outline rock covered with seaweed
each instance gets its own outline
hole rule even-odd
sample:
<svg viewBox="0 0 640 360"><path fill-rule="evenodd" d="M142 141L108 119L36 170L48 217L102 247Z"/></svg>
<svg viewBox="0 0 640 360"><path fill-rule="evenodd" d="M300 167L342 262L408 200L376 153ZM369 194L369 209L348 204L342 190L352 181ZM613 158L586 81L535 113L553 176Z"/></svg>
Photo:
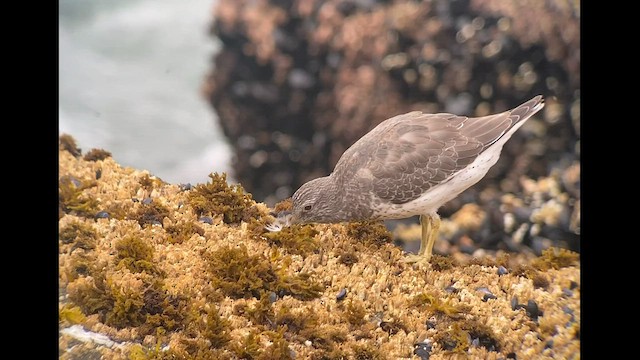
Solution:
<svg viewBox="0 0 640 360"><path fill-rule="evenodd" d="M428 267L411 266L400 262L404 255L381 222L294 226L277 233L266 233L263 226L272 219L269 207L256 201L239 185L229 185L224 174L211 174L208 183L192 185L168 184L144 170L121 167L105 150L92 150L83 156L71 137L61 137L59 156L59 277L60 359L103 357L109 359L395 359L399 358L436 359L459 355L481 358L569 358L580 350L580 262L578 254L562 248L547 248L540 257L530 253L491 252L476 258L453 247L449 256L435 256ZM450 226L468 226L463 215L448 220Z"/></svg>

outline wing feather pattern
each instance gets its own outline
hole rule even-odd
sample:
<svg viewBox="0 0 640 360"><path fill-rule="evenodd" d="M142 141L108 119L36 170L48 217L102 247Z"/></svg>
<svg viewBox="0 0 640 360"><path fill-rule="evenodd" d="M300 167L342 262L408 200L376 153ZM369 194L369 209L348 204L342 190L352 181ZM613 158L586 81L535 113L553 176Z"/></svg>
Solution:
<svg viewBox="0 0 640 360"><path fill-rule="evenodd" d="M416 111L394 117L384 121L363 137L345 152L336 166L333 176L342 178L342 181L349 181L363 168L368 170L373 181L372 190L377 197L395 204L402 204L417 198L431 187L447 179L473 162L475 158L504 135L517 123L527 119L542 107L542 97L538 96L510 111L488 116L473 118L445 113L427 114Z"/></svg>

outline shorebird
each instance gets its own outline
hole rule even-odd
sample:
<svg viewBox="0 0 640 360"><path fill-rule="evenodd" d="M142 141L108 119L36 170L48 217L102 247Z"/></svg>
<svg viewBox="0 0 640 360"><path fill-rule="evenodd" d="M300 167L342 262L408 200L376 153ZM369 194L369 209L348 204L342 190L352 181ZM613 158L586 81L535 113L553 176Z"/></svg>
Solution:
<svg viewBox="0 0 640 360"><path fill-rule="evenodd" d="M275 231L291 224L318 223L335 223L351 221L400 219L419 215L421 226L421 242L418 254L408 254L404 262L429 262L438 235L441 221L437 212L440 207L482 179L498 160L503 146L516 131L532 116L544 107L543 97L539 95L508 111L480 117L470 117L444 113L429 114L415 111L393 117L382 122L356 142L344 152L330 175L314 179L302 185L292 196L292 210L279 213L275 223L267 226L268 230Z"/></svg>

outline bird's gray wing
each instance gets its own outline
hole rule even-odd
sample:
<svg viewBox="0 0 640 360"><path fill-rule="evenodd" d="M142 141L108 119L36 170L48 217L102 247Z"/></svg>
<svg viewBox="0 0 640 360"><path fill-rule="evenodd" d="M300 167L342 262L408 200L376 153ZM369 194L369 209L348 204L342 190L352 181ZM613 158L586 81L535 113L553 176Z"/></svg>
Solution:
<svg viewBox="0 0 640 360"><path fill-rule="evenodd" d="M472 118L447 113L427 114L416 111L394 117L384 121L363 137L345 152L336 166L337 176L345 177L354 176L361 168L368 172L372 181L372 190L377 197L395 204L401 204L416 199L431 187L447 179L452 175L472 163L482 151L495 142L517 123L525 120L543 107L542 97L538 96L512 110L488 116Z"/></svg>
<svg viewBox="0 0 640 360"><path fill-rule="evenodd" d="M472 136L464 135L461 130L468 118L449 114L434 114L412 113L412 115L390 127L374 146L367 168L371 171L373 178L373 193L382 199L398 205L416 199L431 187L443 181L472 162L482 150L484 144Z"/></svg>

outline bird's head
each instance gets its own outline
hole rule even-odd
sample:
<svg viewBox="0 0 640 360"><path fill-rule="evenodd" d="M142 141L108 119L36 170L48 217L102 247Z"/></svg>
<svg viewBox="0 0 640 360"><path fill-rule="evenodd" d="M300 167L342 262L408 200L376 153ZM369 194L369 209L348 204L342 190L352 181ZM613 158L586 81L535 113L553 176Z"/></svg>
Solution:
<svg viewBox="0 0 640 360"><path fill-rule="evenodd" d="M310 181L304 184L296 191L292 197L292 207L289 220L290 224L303 224L316 222L321 223L335 222L336 208L332 205L336 195L331 186L331 180L328 176L318 178Z"/></svg>
<svg viewBox="0 0 640 360"><path fill-rule="evenodd" d="M277 231L284 227L295 224L320 223L328 223L341 221L337 213L335 203L337 196L331 184L331 180L328 176L312 180L304 184L296 191L292 197L292 208L288 211L283 211L277 214L276 222L267 226L267 229L271 231Z"/></svg>

